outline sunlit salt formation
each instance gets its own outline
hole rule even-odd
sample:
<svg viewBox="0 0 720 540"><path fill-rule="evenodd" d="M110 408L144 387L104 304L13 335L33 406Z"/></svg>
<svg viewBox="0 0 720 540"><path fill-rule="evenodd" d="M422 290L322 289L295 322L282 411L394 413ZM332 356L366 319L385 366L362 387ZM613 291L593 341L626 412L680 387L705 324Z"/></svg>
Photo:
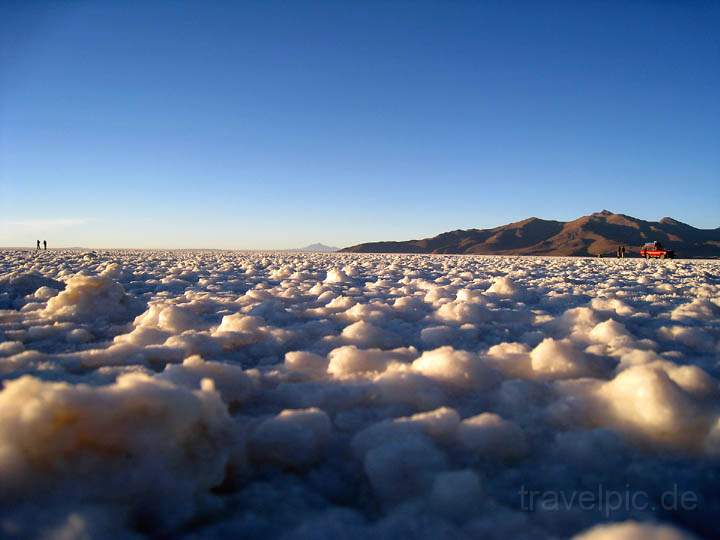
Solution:
<svg viewBox="0 0 720 540"><path fill-rule="evenodd" d="M595 366L583 351L577 349L569 341L559 341L551 338L547 338L530 352L531 366L534 374L540 378L557 379L566 379L590 376L601 371L601 366Z"/></svg>
<svg viewBox="0 0 720 540"><path fill-rule="evenodd" d="M352 538L536 538L691 538L713 538L720 501L712 479L720 457L720 301L720 263L713 261L660 261L550 258L146 251L58 251L42 262L17 251L0 252L0 536L12 538L307 538L344 536ZM580 507L523 509L519 494L521 487L570 496L578 490L597 491L598 485L611 490L641 489L658 509L664 491L674 487L697 494L702 504L694 511L583 511Z"/></svg>
<svg viewBox="0 0 720 540"><path fill-rule="evenodd" d="M716 350L716 345L715 340L711 334L701 328L674 325L670 326L663 326L658 329L657 334L658 337L667 341L672 341L695 350L710 353Z"/></svg>
<svg viewBox="0 0 720 540"><path fill-rule="evenodd" d="M359 321L347 326L342 330L341 337L348 343L372 347L391 348L401 345L401 339L395 334L385 330L371 323L362 321Z"/></svg>
<svg viewBox="0 0 720 540"><path fill-rule="evenodd" d="M308 377L313 378L322 379L328 371L329 362L327 358L310 352L301 351L288 352L285 356L285 365L288 370L304 374Z"/></svg>
<svg viewBox="0 0 720 540"><path fill-rule="evenodd" d="M440 306L437 311L437 319L442 322L458 325L468 323L470 324L488 322L491 318L490 310L480 303L457 300L457 301L446 303Z"/></svg>
<svg viewBox="0 0 720 540"><path fill-rule="evenodd" d="M244 315L240 313L224 316L220 324L212 333L219 341L225 349L233 349L256 343L262 340L266 337L265 322L262 317Z"/></svg>
<svg viewBox="0 0 720 540"><path fill-rule="evenodd" d="M489 387L494 382L495 374L487 368L477 356L466 351L457 351L450 347L443 347L422 354L412 365L413 369L424 376L463 388L481 390Z"/></svg>
<svg viewBox="0 0 720 540"><path fill-rule="evenodd" d="M628 522L608 525L600 525L587 532L576 536L571 540L695 540L694 536L682 532L672 527L658 525L649 523Z"/></svg>
<svg viewBox="0 0 720 540"><path fill-rule="evenodd" d="M146 312L136 318L133 324L137 327L155 328L173 334L177 334L187 330L196 330L203 327L203 322L200 317L188 308L171 304L152 304Z"/></svg>
<svg viewBox="0 0 720 540"><path fill-rule="evenodd" d="M332 268L327 271L327 275L325 279L325 283L335 284L336 283L342 283L350 281L350 277L340 268Z"/></svg>
<svg viewBox="0 0 720 540"><path fill-rule="evenodd" d="M126 322L137 308L137 302L127 295L121 285L104 276L88 276L78 275L67 281L65 290L56 296L49 299L43 314L54 320L65 320L85 322L103 321L114 322Z"/></svg>
<svg viewBox="0 0 720 540"><path fill-rule="evenodd" d="M516 285L509 277L505 276L505 277L496 278L488 289L486 293L504 297L510 297L517 296L520 292Z"/></svg>
<svg viewBox="0 0 720 540"><path fill-rule="evenodd" d="M326 361L327 373L337 377L359 375L367 375L384 372L390 363L406 361L413 359L416 351L404 349L398 349L391 351L379 349L359 349L355 346L345 346L332 350L328 355L328 361Z"/></svg>
<svg viewBox="0 0 720 540"><path fill-rule="evenodd" d="M249 401L253 397L257 384L257 377L254 372L244 370L239 366L225 363L205 361L202 357L196 355L185 358L181 365L168 365L165 369L156 379L171 381L177 385L192 388L199 387L204 380L212 381L213 385L220 394L224 402L230 405L238 405Z"/></svg>
<svg viewBox="0 0 720 540"><path fill-rule="evenodd" d="M0 495L5 504L17 497L32 497L32 493L52 491L59 496L80 490L85 498L103 500L129 507L140 514L148 514L160 523L167 519L181 521L194 513L200 498L207 496L208 490L222 481L230 449L232 422L210 381L203 382L201 389L191 390L139 374L127 374L119 377L115 384L98 388L64 383L44 383L28 376L8 383L0 394Z"/></svg>
<svg viewBox="0 0 720 540"><path fill-rule="evenodd" d="M716 301L704 298L699 298L682 305L672 311L671 316L672 320L712 320L720 317L720 307Z"/></svg>
<svg viewBox="0 0 720 540"><path fill-rule="evenodd" d="M503 342L489 348L487 352L487 360L488 364L509 378L518 378L529 379L535 377L530 354L530 349L526 344L514 342L512 343Z"/></svg>
<svg viewBox="0 0 720 540"><path fill-rule="evenodd" d="M602 420L620 431L646 439L656 440L658 443L694 449L700 451L709 427L710 419L696 394L712 391L718 387L716 381L707 381L707 375L700 370L690 373L679 373L674 377L663 368L652 366L636 366L625 370L616 376L612 381L602 384L597 393L602 409L596 412Z"/></svg>

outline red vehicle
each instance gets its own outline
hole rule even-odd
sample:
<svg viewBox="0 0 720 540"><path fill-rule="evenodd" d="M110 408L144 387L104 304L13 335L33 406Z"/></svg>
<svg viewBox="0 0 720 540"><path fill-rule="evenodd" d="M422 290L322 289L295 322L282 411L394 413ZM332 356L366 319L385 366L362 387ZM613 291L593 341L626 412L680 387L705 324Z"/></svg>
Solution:
<svg viewBox="0 0 720 540"><path fill-rule="evenodd" d="M643 245L640 251L640 255L646 259L653 258L659 258L663 259L668 258L674 258L674 252L675 251L663 248L660 242L654 241L655 242L650 242Z"/></svg>

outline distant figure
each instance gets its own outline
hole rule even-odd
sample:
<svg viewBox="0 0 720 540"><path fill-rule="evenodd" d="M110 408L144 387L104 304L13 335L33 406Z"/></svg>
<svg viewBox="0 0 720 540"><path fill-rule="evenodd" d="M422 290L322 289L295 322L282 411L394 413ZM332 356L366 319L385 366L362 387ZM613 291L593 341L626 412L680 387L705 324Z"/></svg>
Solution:
<svg viewBox="0 0 720 540"><path fill-rule="evenodd" d="M622 254L622 246L618 246L616 252L617 252L616 254L617 258L621 258Z"/></svg>
<svg viewBox="0 0 720 540"><path fill-rule="evenodd" d="M36 249L39 250L40 250L40 240L37 240L37 245Z"/></svg>
<svg viewBox="0 0 720 540"><path fill-rule="evenodd" d="M43 241L44 250L47 250L47 242L48 241L44 240Z"/></svg>
<svg viewBox="0 0 720 540"><path fill-rule="evenodd" d="M620 248L620 252L621 258L625 258L625 255L626 249L624 245L621 245Z"/></svg>

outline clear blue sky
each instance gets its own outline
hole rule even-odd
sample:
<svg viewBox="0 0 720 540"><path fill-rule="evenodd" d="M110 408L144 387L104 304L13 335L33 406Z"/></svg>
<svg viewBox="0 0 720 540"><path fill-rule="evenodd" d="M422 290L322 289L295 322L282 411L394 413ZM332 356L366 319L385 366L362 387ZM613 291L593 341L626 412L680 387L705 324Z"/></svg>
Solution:
<svg viewBox="0 0 720 540"><path fill-rule="evenodd" d="M320 242L342 246L364 241L421 237L459 228L493 226L532 216L567 220L605 208L650 220L670 216L706 229L720 226L720 2L670 1L532 2L322 2L104 1L1 2L0 12L0 245L29 245L46 237L52 246L282 248Z"/></svg>

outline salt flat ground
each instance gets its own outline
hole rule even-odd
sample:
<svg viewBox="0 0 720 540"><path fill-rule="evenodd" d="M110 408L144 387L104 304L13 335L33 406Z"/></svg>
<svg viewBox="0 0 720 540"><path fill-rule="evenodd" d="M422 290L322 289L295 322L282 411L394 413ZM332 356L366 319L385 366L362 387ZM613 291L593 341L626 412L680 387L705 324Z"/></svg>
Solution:
<svg viewBox="0 0 720 540"><path fill-rule="evenodd" d="M720 261L662 261L568 258L479 257L166 251L1 251L0 259L0 441L0 536L14 538L498 538L669 539L716 536L720 494L720 394L718 389L720 338ZM576 497L585 492L644 496L618 504Z"/></svg>

